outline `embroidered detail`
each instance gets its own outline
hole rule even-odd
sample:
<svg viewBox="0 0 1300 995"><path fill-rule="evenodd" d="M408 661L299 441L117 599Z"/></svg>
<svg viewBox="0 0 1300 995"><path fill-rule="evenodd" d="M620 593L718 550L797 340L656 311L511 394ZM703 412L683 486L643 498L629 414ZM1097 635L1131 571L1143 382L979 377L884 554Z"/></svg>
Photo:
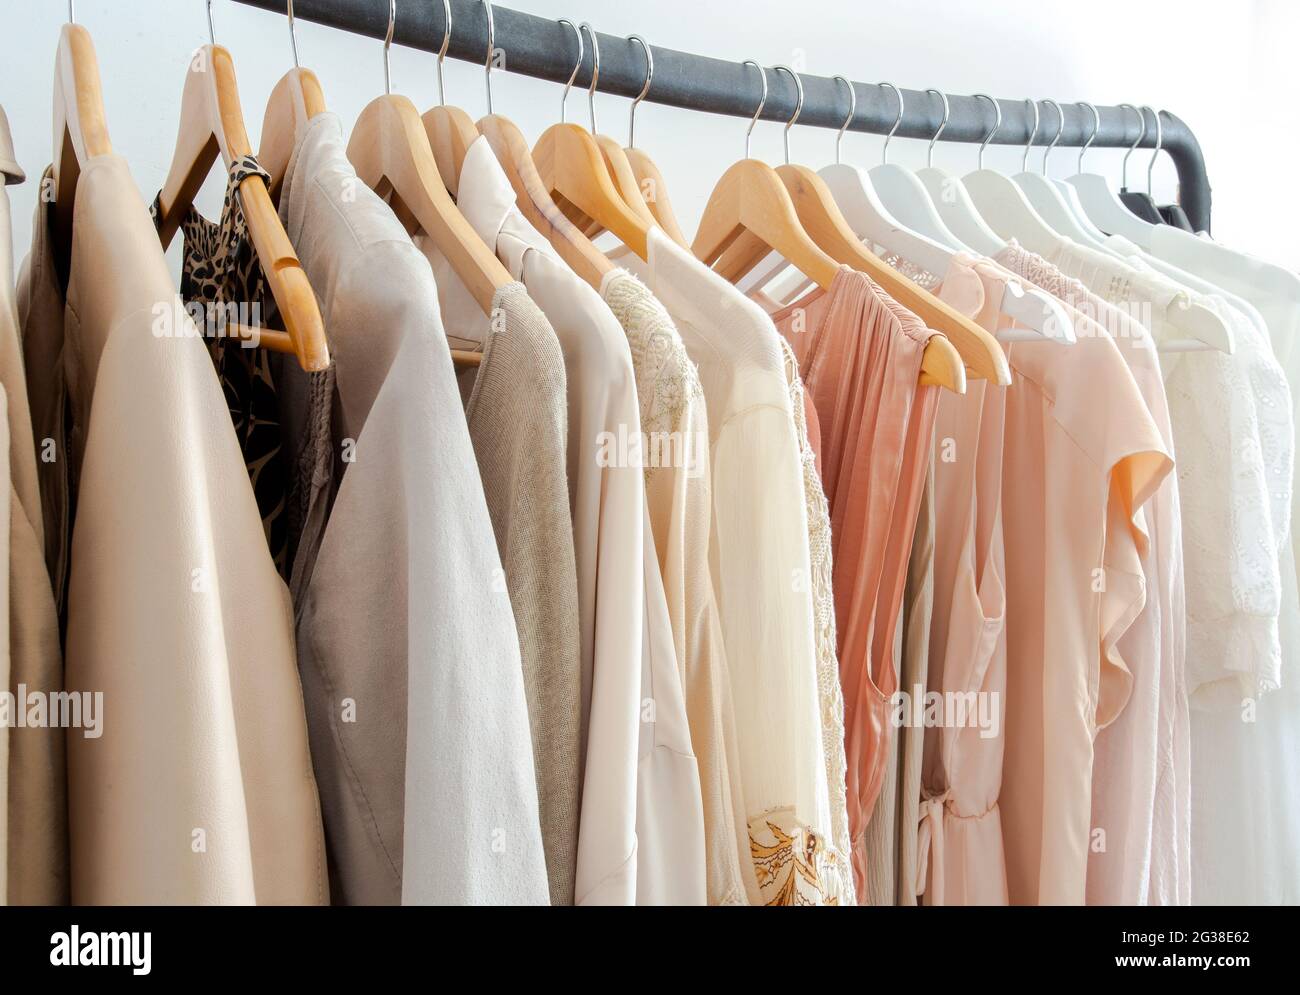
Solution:
<svg viewBox="0 0 1300 995"><path fill-rule="evenodd" d="M245 347L234 337L206 334L202 337L216 368L256 499L272 558L278 572L288 581L288 532L285 512L288 474L282 460L278 397L269 350ZM264 325L275 305L267 290L265 276L253 246L238 191L240 183L249 175L261 175L269 184L270 176L250 155L232 161L219 224L208 220L191 207L181 224L184 246L180 292L186 305L199 300L205 304L206 330L225 327L226 306L260 306ZM159 198L149 208L156 226L160 218Z"/></svg>
<svg viewBox="0 0 1300 995"><path fill-rule="evenodd" d="M838 906L846 896L842 889L846 878L844 861L825 845L824 839L808 827L797 823L784 827L777 812L751 819L749 830L751 854L764 904L770 906ZM847 896L854 894L849 883Z"/></svg>
<svg viewBox="0 0 1300 995"><path fill-rule="evenodd" d="M943 282L943 278L914 263L897 253L886 250L883 246L873 244L873 252L884 262L889 266L923 289L932 292L936 291Z"/></svg>
<svg viewBox="0 0 1300 995"><path fill-rule="evenodd" d="M831 848L839 867L848 870L850 837L847 805L844 703L839 672L833 586L832 538L828 503L816 466L816 457L809 442L804 389L793 349L783 336L778 335L800 451L809 534L810 584L813 603L816 668L823 749L831 815ZM856 904L855 889L847 877L842 886L843 904Z"/></svg>
<svg viewBox="0 0 1300 995"><path fill-rule="evenodd" d="M645 285L631 273L620 271L611 275L602 291L604 299L626 333L631 351L640 410L642 434L648 439L685 431L688 423L687 413L691 404L702 403L703 395L697 372L669 315ZM647 459L645 473L647 481L658 468ZM695 440L685 440L684 445L693 445Z"/></svg>

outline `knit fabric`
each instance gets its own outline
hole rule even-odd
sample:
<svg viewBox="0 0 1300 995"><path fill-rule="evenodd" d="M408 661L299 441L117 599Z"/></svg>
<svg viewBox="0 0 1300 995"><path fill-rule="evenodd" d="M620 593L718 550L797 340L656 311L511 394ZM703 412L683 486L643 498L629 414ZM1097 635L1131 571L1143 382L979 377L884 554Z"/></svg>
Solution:
<svg viewBox="0 0 1300 995"><path fill-rule="evenodd" d="M519 636L536 776L541 827L552 905L571 905L574 901L581 775L580 660L577 578L566 472L567 409L565 368L560 345L553 328L519 282L500 287L493 299L493 318L467 406L468 424Z"/></svg>

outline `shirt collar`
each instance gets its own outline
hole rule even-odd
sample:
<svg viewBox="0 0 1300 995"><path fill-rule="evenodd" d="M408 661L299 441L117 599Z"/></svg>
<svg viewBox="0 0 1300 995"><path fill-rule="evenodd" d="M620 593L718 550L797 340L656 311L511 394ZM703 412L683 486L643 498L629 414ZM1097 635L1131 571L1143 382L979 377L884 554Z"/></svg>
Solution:
<svg viewBox="0 0 1300 995"><path fill-rule="evenodd" d="M528 250L536 250L559 260L558 255L547 239L528 222L516 205L516 193L485 136L481 136L470 145L463 162L457 200L458 207L471 226L487 245L495 251L516 279L522 279L523 258Z"/></svg>

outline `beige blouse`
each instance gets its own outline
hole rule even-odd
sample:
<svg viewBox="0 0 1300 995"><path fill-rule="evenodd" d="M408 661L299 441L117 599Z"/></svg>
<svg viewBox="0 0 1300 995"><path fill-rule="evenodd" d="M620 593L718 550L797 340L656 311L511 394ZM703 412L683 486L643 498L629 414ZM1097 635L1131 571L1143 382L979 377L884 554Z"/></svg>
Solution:
<svg viewBox="0 0 1300 995"><path fill-rule="evenodd" d="M334 447L346 462L299 611L299 655L331 853L347 902L423 904L549 904L549 892L519 641L493 529L439 314L437 291L428 264L390 208L358 180L346 157L341 127L334 114L320 114L309 122L287 169L281 203L287 231L320 302L337 376Z"/></svg>
<svg viewBox="0 0 1300 995"><path fill-rule="evenodd" d="M0 681L0 689L16 690L21 683L30 691L46 693L63 689L63 676L57 612L44 552L44 522L38 483L38 468L20 330L19 310L28 314L27 299L16 301L11 253L8 191L0 186L0 390L5 400L6 458L1 462L7 478L8 509L7 563L7 638L0 640L0 656L7 658L8 673ZM0 762L0 799L0 840L0 864L7 864L7 889L0 883L0 903L23 904L61 904L68 899L68 880L64 731L60 729L26 727L18 730L0 729L0 740L8 741L7 760ZM0 109L0 183L5 187L24 179L13 160L7 124ZM34 248L40 266L53 265L45 245ZM50 321L62 322L62 308L46 314ZM0 866L0 882L6 877L5 868Z"/></svg>

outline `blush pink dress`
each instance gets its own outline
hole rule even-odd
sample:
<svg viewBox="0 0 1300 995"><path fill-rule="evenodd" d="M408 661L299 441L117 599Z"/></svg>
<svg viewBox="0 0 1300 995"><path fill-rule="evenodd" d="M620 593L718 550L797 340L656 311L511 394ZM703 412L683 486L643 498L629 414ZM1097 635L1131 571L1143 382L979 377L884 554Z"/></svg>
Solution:
<svg viewBox="0 0 1300 995"><path fill-rule="evenodd" d="M1172 469L1172 458L1128 367L1111 337L1090 328L1085 317L1070 309L1079 341L1071 345L1020 341L1008 349L1014 384L1007 390L1003 482L1007 591L1007 670L1006 741L1000 799L1010 901L1014 904L1084 904L1089 852L1100 838L1091 820L1094 739L1126 706L1133 682L1120 642L1144 607L1146 596L1141 557L1149 542L1141 509ZM1017 275L1048 289L1060 272L1043 259L1012 244L996 260Z"/></svg>
<svg viewBox="0 0 1300 995"><path fill-rule="evenodd" d="M1006 602L1002 511L1002 465L1006 388L972 378L964 395L941 393L935 427L934 609L930 632L928 690L943 695L943 700L973 704L967 716L926 729L918 847L917 890L927 905L1006 905L1008 900L1002 830L998 802L1001 791L1006 697ZM1011 275L993 264L958 255L937 292L939 296L991 332L997 332L1002 298Z"/></svg>
<svg viewBox="0 0 1300 995"><path fill-rule="evenodd" d="M897 687L893 650L915 523L930 456L937 388L918 386L923 349L933 333L863 274L842 266L829 289L815 291L773 314L773 320L794 349L816 417L821 476L831 510L835 605L841 680L845 704L846 783L854 875L859 901L865 901L866 867L864 832L882 783L891 742L890 700Z"/></svg>
<svg viewBox="0 0 1300 995"><path fill-rule="evenodd" d="M1149 541L1141 557L1146 589L1145 606L1118 644L1134 681L1128 703L1116 720L1098 733L1095 746L1091 823L1097 836L1088 855L1087 905L1189 904L1190 896L1189 716L1184 683L1186 602L1183 584L1182 519L1177 476L1186 476L1187 464L1181 462L1178 475L1170 474L1142 509ZM1091 328L1114 339L1170 452L1174 444L1169 404L1153 337L1138 315L1154 329L1186 302L1178 286L1153 274L1132 273L1122 262L1077 248L1055 257L1058 268L1073 271L1107 294L1104 300L1073 277L1044 277L1040 285L1070 303L1093 323ZM1221 411L1218 416L1233 424L1231 417Z"/></svg>

